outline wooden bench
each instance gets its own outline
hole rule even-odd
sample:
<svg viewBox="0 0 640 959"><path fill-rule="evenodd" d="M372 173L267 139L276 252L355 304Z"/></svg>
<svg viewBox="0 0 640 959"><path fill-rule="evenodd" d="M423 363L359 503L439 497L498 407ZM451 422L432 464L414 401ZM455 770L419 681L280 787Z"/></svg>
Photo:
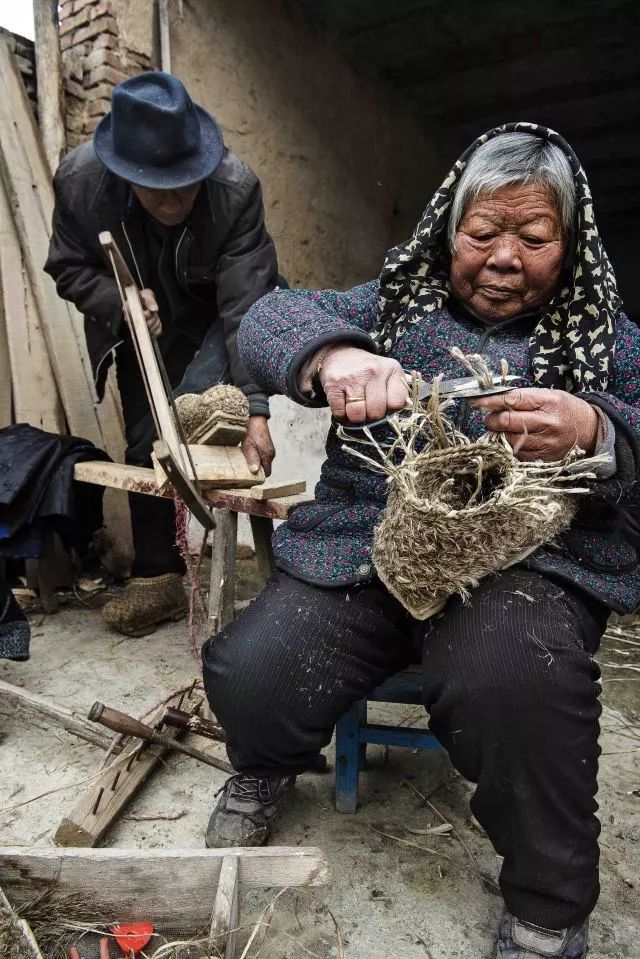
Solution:
<svg viewBox="0 0 640 959"><path fill-rule="evenodd" d="M209 630L213 633L223 628L233 619L235 594L235 566L237 542L237 521L239 513L247 514L250 520L259 572L265 584L274 569L274 562L271 544L274 520L286 520L297 507L312 503L314 498L305 492L306 485L303 481L290 483L267 483L247 489L207 489L203 491L203 498L215 508L216 528L213 533L212 554L209 600ZM173 489L159 490L153 469L99 461L88 461L75 465L74 478L78 481L130 492L173 498Z"/></svg>

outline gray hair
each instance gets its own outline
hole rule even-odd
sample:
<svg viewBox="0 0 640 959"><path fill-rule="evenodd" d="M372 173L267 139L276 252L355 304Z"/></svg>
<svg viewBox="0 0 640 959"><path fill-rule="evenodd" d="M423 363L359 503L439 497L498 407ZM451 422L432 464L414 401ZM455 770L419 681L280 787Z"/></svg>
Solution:
<svg viewBox="0 0 640 959"><path fill-rule="evenodd" d="M574 177L567 157L558 146L533 134L518 132L511 132L494 137L480 146L471 157L460 178L451 206L448 229L449 248L453 251L455 236L462 218L471 202L481 194L490 193L505 186L521 183L530 183L548 187L554 196L565 233L569 237L573 231L576 209L576 193Z"/></svg>

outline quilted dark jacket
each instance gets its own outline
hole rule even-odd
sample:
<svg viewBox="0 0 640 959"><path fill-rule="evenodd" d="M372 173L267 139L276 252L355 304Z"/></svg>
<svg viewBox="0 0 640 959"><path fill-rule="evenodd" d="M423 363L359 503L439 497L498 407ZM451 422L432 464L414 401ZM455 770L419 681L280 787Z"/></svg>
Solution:
<svg viewBox="0 0 640 959"><path fill-rule="evenodd" d="M638 564L640 500L640 330L622 314L617 321L616 359L608 393L581 393L583 398L603 409L615 425L617 472L609 479L594 483L594 494L586 498L570 530L554 544L537 550L524 564L566 583L571 583L620 613L634 609L640 602L640 569ZM375 575L371 559L372 534L385 506L387 487L385 477L368 470L343 450L333 427L328 434L325 459L313 505L297 509L275 532L274 549L279 567L299 578L327 587L366 581ZM241 356L257 382L272 393L284 393L303 405L327 405L322 396L312 402L298 391L297 377L303 363L326 342L347 341L373 353L377 348L369 335L376 321L377 280L346 292L294 290L270 293L249 310L241 326L238 340ZM487 328L465 312L442 309L409 328L390 353L407 370L418 370L427 381L443 372L445 379L466 374L449 352L454 345L466 353L481 352L494 370L504 356L512 373L534 386L529 355L529 338L535 319L522 317ZM458 425L473 440L485 431L481 414L464 404L457 409Z"/></svg>
<svg viewBox="0 0 640 959"><path fill-rule="evenodd" d="M268 413L268 399L253 380L239 357L236 341L239 324L249 306L277 284L277 258L273 243L266 230L260 183L254 173L226 148L220 165L205 182L206 197L194 207L175 250L176 301L170 305L177 318L198 316L198 327L220 321L223 325L232 381L248 395L252 414ZM45 269L55 280L59 295L73 303L85 317L85 332L98 392L101 396L114 349L119 345L122 310L116 283L105 261L98 239L100 231L111 231L134 276L139 268L143 285L149 272L140 214L128 183L108 171L96 156L91 142L73 149L62 161L54 177L55 205L52 240ZM207 330L199 329L199 342Z"/></svg>

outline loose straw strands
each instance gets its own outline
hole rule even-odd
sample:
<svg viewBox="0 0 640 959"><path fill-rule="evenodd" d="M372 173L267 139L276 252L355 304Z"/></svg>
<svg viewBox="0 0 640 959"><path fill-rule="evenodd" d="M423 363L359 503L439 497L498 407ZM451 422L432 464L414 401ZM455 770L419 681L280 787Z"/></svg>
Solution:
<svg viewBox="0 0 640 959"><path fill-rule="evenodd" d="M576 497L590 492L586 480L595 479L594 466L609 461L606 455L582 459L582 452L574 448L561 462L520 462L503 434L487 434L477 441L470 441L446 415L453 401L440 393L441 377L435 378L426 408L419 406L419 378L413 374L407 412L390 417L391 439L381 443L366 426L362 441L338 427L338 435L344 442L343 449L370 469L386 475L390 493L383 518L374 535L373 560L380 579L414 617L422 620L437 613L455 592L466 598L481 579L521 560L569 526L576 510ZM494 381L482 357L459 357L483 386ZM506 378L508 370L503 361L501 377Z"/></svg>

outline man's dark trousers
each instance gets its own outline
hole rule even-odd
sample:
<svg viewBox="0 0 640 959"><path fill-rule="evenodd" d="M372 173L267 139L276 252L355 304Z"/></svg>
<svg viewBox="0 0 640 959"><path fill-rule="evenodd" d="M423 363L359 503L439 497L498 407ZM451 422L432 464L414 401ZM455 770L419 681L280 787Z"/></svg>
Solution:
<svg viewBox="0 0 640 959"><path fill-rule="evenodd" d="M430 726L463 776L478 785L470 806L504 861L499 881L508 910L522 920L557 930L585 920L599 895L596 803L599 719L599 670L592 658L606 625L607 611L600 603L531 571L517 567L482 582L466 605L456 597L441 614L423 623L412 619L379 582L345 588L320 589L279 571L258 599L223 632L203 645L204 682L211 707L227 732L229 756L236 770L257 774L301 773L309 768L316 753L329 744L336 721L351 705L415 658L416 645L422 648L424 704L430 715Z"/></svg>

